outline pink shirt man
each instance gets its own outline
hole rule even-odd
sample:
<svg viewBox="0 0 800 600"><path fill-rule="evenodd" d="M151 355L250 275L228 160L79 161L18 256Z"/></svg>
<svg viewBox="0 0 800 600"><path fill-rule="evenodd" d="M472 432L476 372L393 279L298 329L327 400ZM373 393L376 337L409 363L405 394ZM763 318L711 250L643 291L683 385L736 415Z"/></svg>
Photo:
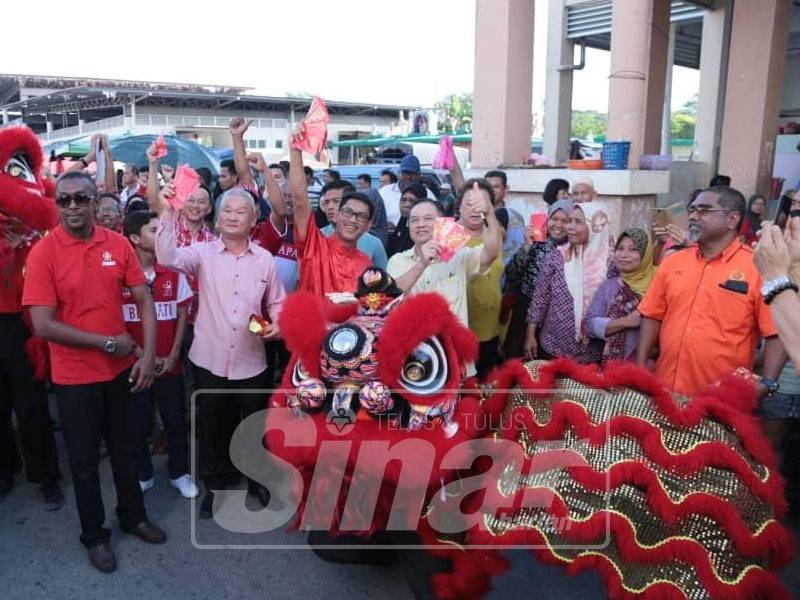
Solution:
<svg viewBox="0 0 800 600"><path fill-rule="evenodd" d="M161 218L156 238L156 254L159 264L179 270L188 276L197 278L199 290L199 308L195 325L195 336L188 356L192 362L217 376L233 380L249 379L266 370L266 361L263 339L247 330L251 314L266 314L272 322L276 322L286 295L271 254L253 243L249 244L246 251L238 256L228 251L220 239L177 248L174 218L164 214Z"/></svg>

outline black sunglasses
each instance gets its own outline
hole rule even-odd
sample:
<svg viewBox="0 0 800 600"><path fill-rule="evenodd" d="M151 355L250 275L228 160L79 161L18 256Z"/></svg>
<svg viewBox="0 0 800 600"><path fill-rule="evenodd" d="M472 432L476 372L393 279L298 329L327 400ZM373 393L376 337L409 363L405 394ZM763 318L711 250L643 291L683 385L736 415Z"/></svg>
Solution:
<svg viewBox="0 0 800 600"><path fill-rule="evenodd" d="M55 201L58 207L67 208L72 204L73 200L78 207L86 207L95 197L80 192L71 195L65 194L58 196Z"/></svg>

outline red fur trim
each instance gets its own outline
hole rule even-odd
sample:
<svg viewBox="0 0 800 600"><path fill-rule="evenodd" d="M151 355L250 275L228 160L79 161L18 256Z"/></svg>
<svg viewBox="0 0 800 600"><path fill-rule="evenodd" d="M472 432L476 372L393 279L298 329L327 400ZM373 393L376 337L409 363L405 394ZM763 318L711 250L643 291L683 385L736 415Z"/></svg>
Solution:
<svg viewBox="0 0 800 600"><path fill-rule="evenodd" d="M658 564L679 561L692 566L699 581L712 597L743 600L755 597L774 598L786 597L786 593L777 577L756 565L736 584L726 583L716 576L706 550L697 541L675 540L652 549L639 546L634 540L630 525L618 515L612 513L608 515L597 515L583 528L587 538L593 541L603 538L608 517L614 542L623 561L630 563ZM543 534L536 530L517 530L495 537L484 531L471 533L469 543L517 546L539 546L531 550L543 563L564 566L570 575L591 567L601 571L610 598L660 598L671 589L682 599L677 587L671 584L650 588L636 594L622 587L621 577L611 560L604 555L587 552L570 561L560 557L549 547ZM575 528L564 530L565 537L572 538Z"/></svg>
<svg viewBox="0 0 800 600"><path fill-rule="evenodd" d="M780 476L774 471L770 471L766 481L762 481L742 456L721 442L706 442L683 454L671 454L663 444L660 429L639 419L623 415L615 417L604 423L592 424L589 415L581 406L565 403L558 403L552 406L551 420L544 426L538 424L528 409L518 408L512 411L510 422L524 424L527 434L536 440L562 440L567 429L573 429L580 438L587 439L595 446L601 446L608 442L608 436L626 435L638 442L642 449L644 456L665 469L675 471L683 475L690 475L708 467L715 467L731 471L737 475L748 488L763 499L777 506L782 506L784 502L783 489ZM506 430L499 433L502 437L515 439L517 431Z"/></svg>
<svg viewBox="0 0 800 600"><path fill-rule="evenodd" d="M281 313L278 320L280 329L288 349L294 354L298 355L310 376L319 377L319 361L322 342L328 330L323 307L321 300L313 294L306 292L296 292L287 296ZM296 361L293 360L286 370L284 380L291 377L291 372Z"/></svg>
<svg viewBox="0 0 800 600"><path fill-rule="evenodd" d="M46 191L41 178L42 164L42 150L38 140L28 127L8 127L0 131L0 212L19 220L32 230L43 231L53 228L58 221L58 214L53 200L45 195ZM3 168L8 160L16 153L24 153L36 178L36 183L28 183L6 174Z"/></svg>
<svg viewBox="0 0 800 600"><path fill-rule="evenodd" d="M426 396L405 393L404 397L413 403L429 405L442 401L450 395L450 390L458 387L461 375L460 367L465 363L475 361L478 353L478 342L473 332L466 328L451 311L447 302L441 295L434 293L424 293L407 298L388 315L378 343L380 359L379 368L379 379L393 389L397 389L401 387L398 377L407 356L422 342L435 335L442 337L448 355L449 377L443 393Z"/></svg>

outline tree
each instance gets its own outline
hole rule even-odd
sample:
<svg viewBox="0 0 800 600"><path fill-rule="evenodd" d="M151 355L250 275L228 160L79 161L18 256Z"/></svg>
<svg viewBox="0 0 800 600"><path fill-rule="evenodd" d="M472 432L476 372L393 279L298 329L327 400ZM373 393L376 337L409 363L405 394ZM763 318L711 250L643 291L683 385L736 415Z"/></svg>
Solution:
<svg viewBox="0 0 800 600"><path fill-rule="evenodd" d="M585 139L591 139L595 136L606 134L608 117L606 113L600 113L596 111L573 111L571 119L571 134L572 138Z"/></svg>
<svg viewBox="0 0 800 600"><path fill-rule="evenodd" d="M445 96L442 100L435 102L435 109L439 112L443 119L439 121L438 126L439 130L449 133L453 133L459 131L471 131L473 116L473 97L472 93L464 93L460 94L452 94Z"/></svg>
<svg viewBox="0 0 800 600"><path fill-rule="evenodd" d="M672 139L685 139L690 140L694 139L695 128L697 117L697 107L698 99L696 94L693 98L684 103L683 107L677 111L671 113L671 118L670 131Z"/></svg>

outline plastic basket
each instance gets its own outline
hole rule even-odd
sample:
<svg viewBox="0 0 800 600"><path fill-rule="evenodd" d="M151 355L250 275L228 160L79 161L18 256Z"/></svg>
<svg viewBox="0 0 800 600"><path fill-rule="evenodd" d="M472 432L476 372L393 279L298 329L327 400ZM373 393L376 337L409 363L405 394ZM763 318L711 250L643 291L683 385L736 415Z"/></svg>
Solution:
<svg viewBox="0 0 800 600"><path fill-rule="evenodd" d="M631 142L627 141L619 141L615 142L603 142L603 169L627 169Z"/></svg>

